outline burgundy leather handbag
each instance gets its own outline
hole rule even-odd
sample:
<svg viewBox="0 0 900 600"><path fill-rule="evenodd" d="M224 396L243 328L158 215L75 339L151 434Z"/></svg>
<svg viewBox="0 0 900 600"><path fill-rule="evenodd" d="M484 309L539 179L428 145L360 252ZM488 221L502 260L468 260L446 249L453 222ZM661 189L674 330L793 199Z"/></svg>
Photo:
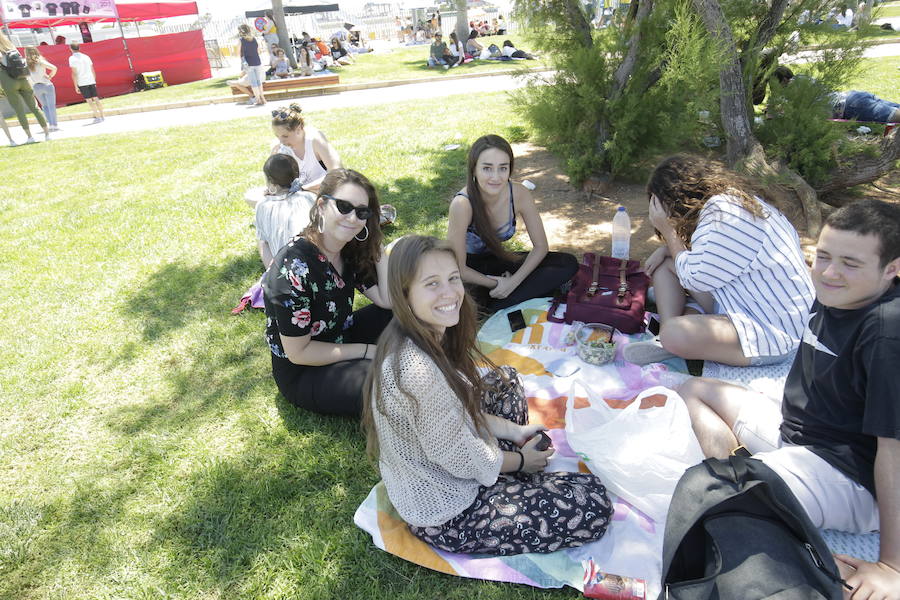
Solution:
<svg viewBox="0 0 900 600"><path fill-rule="evenodd" d="M561 318L554 316L562 298L555 299L549 308L548 321L570 323L577 321L588 323L603 323L614 327L623 333L639 333L645 330L644 313L647 292L650 280L637 260L624 261L606 256L597 257L594 253L585 253L583 261L572 281L572 286L566 298L565 316Z"/></svg>

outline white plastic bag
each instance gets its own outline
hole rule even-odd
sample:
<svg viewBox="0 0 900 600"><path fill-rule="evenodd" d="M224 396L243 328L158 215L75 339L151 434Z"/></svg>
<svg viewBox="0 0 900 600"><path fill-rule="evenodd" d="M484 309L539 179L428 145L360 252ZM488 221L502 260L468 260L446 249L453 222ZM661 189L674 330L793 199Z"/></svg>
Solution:
<svg viewBox="0 0 900 600"><path fill-rule="evenodd" d="M588 389L572 390L567 401L566 434L569 446L579 455L591 471L601 479L608 489L634 506L658 523L664 522L676 484L686 469L702 461L704 457L691 425L687 408L680 396L673 390L658 386L642 391L631 404L621 409L610 408L602 399L592 398ZM575 396L591 398L591 407L574 409ZM640 409L642 400L655 396L653 403L663 405Z"/></svg>

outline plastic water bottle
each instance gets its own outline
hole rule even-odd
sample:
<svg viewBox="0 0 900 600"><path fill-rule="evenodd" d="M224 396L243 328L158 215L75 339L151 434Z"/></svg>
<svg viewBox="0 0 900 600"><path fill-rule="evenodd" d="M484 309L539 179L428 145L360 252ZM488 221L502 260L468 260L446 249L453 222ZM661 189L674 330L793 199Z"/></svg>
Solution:
<svg viewBox="0 0 900 600"><path fill-rule="evenodd" d="M612 257L624 260L629 259L631 229L630 219L624 206L619 206L612 222Z"/></svg>

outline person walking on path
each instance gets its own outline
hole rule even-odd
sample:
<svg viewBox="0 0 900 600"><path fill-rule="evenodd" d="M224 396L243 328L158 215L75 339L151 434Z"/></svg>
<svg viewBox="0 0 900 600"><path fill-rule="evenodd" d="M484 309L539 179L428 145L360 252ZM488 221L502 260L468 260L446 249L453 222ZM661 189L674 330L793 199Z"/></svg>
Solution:
<svg viewBox="0 0 900 600"><path fill-rule="evenodd" d="M55 87L51 80L57 74L57 67L43 57L37 47L29 46L26 50L26 63L35 96L39 102L49 124L49 131L54 132L59 130L56 111L56 94Z"/></svg>
<svg viewBox="0 0 900 600"><path fill-rule="evenodd" d="M263 92L264 71L259 53L259 45L252 33L250 27L246 24L241 24L238 29L240 36L240 57L247 65L247 72L250 85L253 92L253 98L251 104L262 105L267 104Z"/></svg>
<svg viewBox="0 0 900 600"><path fill-rule="evenodd" d="M36 104L32 87L27 77L28 73L26 63L10 40L4 34L0 32L0 85L16 115L21 126L28 136L26 143L35 143L36 141L31 133L27 115L28 109L33 113L44 131L45 139L49 140L49 131L45 115ZM14 145L11 137L7 131L11 145Z"/></svg>
<svg viewBox="0 0 900 600"><path fill-rule="evenodd" d="M69 59L69 65L72 70L72 79L76 89L84 98L88 104L94 116L94 123L105 121L102 105L98 96L96 82L96 73L91 58L80 52L80 44L71 42L70 47L72 54Z"/></svg>

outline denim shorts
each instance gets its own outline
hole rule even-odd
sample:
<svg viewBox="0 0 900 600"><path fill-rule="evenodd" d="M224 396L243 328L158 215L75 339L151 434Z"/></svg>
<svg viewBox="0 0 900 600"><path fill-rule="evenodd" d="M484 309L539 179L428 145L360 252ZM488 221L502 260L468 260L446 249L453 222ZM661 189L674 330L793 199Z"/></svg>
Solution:
<svg viewBox="0 0 900 600"><path fill-rule="evenodd" d="M249 82L250 87L261 87L264 77L264 73L263 68L260 64L260 66L247 66L247 75Z"/></svg>
<svg viewBox="0 0 900 600"><path fill-rule="evenodd" d="M843 119L853 119L861 121L878 122L889 122L892 114L896 109L900 108L900 104L878 98L872 93L860 91L849 91L846 96L846 100L843 115Z"/></svg>

